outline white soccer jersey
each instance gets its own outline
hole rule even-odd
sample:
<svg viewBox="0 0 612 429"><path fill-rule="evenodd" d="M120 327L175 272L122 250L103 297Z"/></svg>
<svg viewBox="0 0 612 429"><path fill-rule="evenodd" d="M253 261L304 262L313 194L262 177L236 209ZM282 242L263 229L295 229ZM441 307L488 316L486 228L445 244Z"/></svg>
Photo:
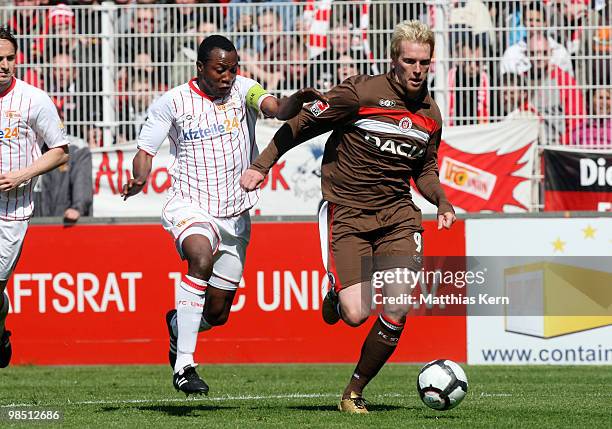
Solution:
<svg viewBox="0 0 612 429"><path fill-rule="evenodd" d="M229 95L223 99L213 100L199 89L194 79L167 92L150 107L148 118L138 138L138 148L154 156L166 138L170 140L170 150L174 160L169 169L172 183L169 193L196 204L215 217L231 217L251 208L259 199L259 191L245 192L239 185L240 177L258 154L255 138L255 124L259 107L268 95L256 81L238 75Z"/></svg>
<svg viewBox="0 0 612 429"><path fill-rule="evenodd" d="M0 94L0 173L6 173L22 169L30 165L41 156L41 149L44 143L50 148L67 145L63 125L58 115L56 107L45 92L18 79L13 79L13 83L4 93ZM17 188L7 192L0 191L0 218L6 220L28 220L32 214L33 208L32 191L36 178L24 183Z"/></svg>

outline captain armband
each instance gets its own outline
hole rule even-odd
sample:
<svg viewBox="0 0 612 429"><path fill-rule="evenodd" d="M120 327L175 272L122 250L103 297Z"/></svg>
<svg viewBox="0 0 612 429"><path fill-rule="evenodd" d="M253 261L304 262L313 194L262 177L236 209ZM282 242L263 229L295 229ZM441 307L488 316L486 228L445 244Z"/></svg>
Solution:
<svg viewBox="0 0 612 429"><path fill-rule="evenodd" d="M246 96L246 105L258 111L260 107L261 103L266 97L271 95L260 85L256 84L249 89Z"/></svg>

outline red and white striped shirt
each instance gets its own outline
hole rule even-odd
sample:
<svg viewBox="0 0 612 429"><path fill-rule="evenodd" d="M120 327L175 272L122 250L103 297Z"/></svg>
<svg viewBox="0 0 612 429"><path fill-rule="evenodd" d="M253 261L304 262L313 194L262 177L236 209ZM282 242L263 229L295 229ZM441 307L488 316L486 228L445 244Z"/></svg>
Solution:
<svg viewBox="0 0 612 429"><path fill-rule="evenodd" d="M64 131L64 127L60 119L55 106L48 95L43 91L18 79L14 78L12 83L7 90L0 94L0 173L3 174L28 167L41 156L41 149L44 143L50 148L60 147L68 144ZM37 179L35 178L22 184L17 188L10 191L0 191L0 219L7 220L26 220L31 217L33 210L32 190Z"/></svg>
<svg viewBox="0 0 612 429"><path fill-rule="evenodd" d="M255 138L255 124L259 107L264 98L269 96L256 81L238 75L229 95L222 99L213 100L198 88L195 78L189 82L172 89L157 100L150 108L148 118L139 135L137 147L154 156L167 137L170 142L170 150L174 160L169 168L172 184L169 190L169 198L176 196L197 205L215 217L232 217L249 209L258 202L259 191L246 192L239 185L239 178L258 154Z"/></svg>

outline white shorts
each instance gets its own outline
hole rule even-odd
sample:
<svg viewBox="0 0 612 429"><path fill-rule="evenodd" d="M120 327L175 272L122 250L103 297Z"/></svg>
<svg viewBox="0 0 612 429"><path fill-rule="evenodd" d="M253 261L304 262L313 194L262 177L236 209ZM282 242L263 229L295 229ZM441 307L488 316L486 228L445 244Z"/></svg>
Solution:
<svg viewBox="0 0 612 429"><path fill-rule="evenodd" d="M29 220L8 221L0 219L0 281L4 281L8 279L14 268L21 252L22 246L27 231Z"/></svg>
<svg viewBox="0 0 612 429"><path fill-rule="evenodd" d="M174 236L176 248L182 259L186 259L182 251L182 244L186 237L197 234L207 237L211 244L213 252L213 273L209 281L210 285L220 289L229 290L236 290L242 277L247 247L250 237L251 222L248 211L238 216L227 218L216 218L198 206L174 196L166 204L162 212L162 223L165 229Z"/></svg>

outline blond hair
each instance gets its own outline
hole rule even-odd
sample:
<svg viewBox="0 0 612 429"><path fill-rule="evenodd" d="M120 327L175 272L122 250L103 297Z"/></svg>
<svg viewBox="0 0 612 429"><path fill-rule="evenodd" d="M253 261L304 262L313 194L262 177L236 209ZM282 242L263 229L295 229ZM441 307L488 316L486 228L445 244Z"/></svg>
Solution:
<svg viewBox="0 0 612 429"><path fill-rule="evenodd" d="M416 20L409 20L401 23L396 26L392 35L390 52L392 61L399 58L401 47L403 41L413 42L421 44L426 44L430 46L432 56L434 52L435 42L433 31L425 24Z"/></svg>

